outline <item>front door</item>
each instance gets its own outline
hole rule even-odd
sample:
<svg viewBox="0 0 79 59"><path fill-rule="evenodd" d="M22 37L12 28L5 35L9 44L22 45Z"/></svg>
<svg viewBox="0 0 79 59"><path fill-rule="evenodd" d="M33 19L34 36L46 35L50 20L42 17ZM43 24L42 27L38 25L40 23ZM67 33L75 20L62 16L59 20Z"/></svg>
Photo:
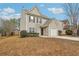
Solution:
<svg viewBox="0 0 79 59"><path fill-rule="evenodd" d="M41 35L43 35L43 28L41 28Z"/></svg>

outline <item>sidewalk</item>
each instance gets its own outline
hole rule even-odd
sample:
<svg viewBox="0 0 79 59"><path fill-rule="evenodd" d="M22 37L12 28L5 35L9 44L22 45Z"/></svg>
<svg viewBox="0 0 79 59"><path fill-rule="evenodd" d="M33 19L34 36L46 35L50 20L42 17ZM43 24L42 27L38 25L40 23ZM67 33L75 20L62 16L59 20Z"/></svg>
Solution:
<svg viewBox="0 0 79 59"><path fill-rule="evenodd" d="M79 37L74 37L62 36L58 36L50 37L46 36L42 36L40 37L51 38L55 38L64 39L76 41L79 41Z"/></svg>

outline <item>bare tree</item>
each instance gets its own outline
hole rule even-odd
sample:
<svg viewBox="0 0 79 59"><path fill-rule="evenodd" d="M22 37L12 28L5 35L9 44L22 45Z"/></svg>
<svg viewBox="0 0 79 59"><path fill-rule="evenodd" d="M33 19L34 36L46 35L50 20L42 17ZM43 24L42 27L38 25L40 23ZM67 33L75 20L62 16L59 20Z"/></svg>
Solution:
<svg viewBox="0 0 79 59"><path fill-rule="evenodd" d="M4 25L3 23L3 29L6 33L7 31L7 35L10 35L11 32L15 32L14 31L16 27L16 25L14 21L15 20L4 20L4 23L3 21Z"/></svg>
<svg viewBox="0 0 79 59"><path fill-rule="evenodd" d="M79 4L75 3L67 3L65 4L64 5L65 13L68 17L70 25L73 27L77 27L77 24L79 16Z"/></svg>
<svg viewBox="0 0 79 59"><path fill-rule="evenodd" d="M79 4L77 3L68 3L64 4L64 6L65 13L68 17L70 26L70 29L72 29L74 34L76 35L78 27L78 24L77 24L79 17Z"/></svg>

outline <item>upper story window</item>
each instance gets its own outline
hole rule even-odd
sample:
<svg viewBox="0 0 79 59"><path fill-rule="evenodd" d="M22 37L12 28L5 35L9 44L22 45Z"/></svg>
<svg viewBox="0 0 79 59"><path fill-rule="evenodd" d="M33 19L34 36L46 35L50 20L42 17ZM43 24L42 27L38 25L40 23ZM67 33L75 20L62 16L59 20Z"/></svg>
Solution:
<svg viewBox="0 0 79 59"><path fill-rule="evenodd" d="M29 16L29 22L31 22L35 23L35 17L33 16Z"/></svg>
<svg viewBox="0 0 79 59"><path fill-rule="evenodd" d="M37 23L42 23L42 21L40 17L37 17Z"/></svg>
<svg viewBox="0 0 79 59"><path fill-rule="evenodd" d="M30 16L29 17L29 22L36 23L42 23L42 19L40 17Z"/></svg>
<svg viewBox="0 0 79 59"><path fill-rule="evenodd" d="M33 23L35 23L35 17L33 17Z"/></svg>
<svg viewBox="0 0 79 59"><path fill-rule="evenodd" d="M29 16L29 22L32 22L33 20L33 16Z"/></svg>
<svg viewBox="0 0 79 59"><path fill-rule="evenodd" d="M42 23L42 19L40 17L39 22L40 23Z"/></svg>
<svg viewBox="0 0 79 59"><path fill-rule="evenodd" d="M37 20L37 24L38 23L38 19L39 21L38 16L36 20Z"/></svg>
<svg viewBox="0 0 79 59"><path fill-rule="evenodd" d="M33 20L35 18L32 16L30 16L31 20Z"/></svg>

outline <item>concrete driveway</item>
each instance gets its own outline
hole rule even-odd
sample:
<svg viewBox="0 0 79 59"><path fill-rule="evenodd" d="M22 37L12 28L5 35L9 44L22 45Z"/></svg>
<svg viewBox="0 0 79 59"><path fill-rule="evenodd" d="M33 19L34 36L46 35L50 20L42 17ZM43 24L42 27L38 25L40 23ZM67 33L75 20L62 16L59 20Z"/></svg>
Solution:
<svg viewBox="0 0 79 59"><path fill-rule="evenodd" d="M79 41L79 37L75 37L63 36L56 36L50 37L46 36L42 36L40 37L50 38L54 38L65 39L70 40Z"/></svg>

